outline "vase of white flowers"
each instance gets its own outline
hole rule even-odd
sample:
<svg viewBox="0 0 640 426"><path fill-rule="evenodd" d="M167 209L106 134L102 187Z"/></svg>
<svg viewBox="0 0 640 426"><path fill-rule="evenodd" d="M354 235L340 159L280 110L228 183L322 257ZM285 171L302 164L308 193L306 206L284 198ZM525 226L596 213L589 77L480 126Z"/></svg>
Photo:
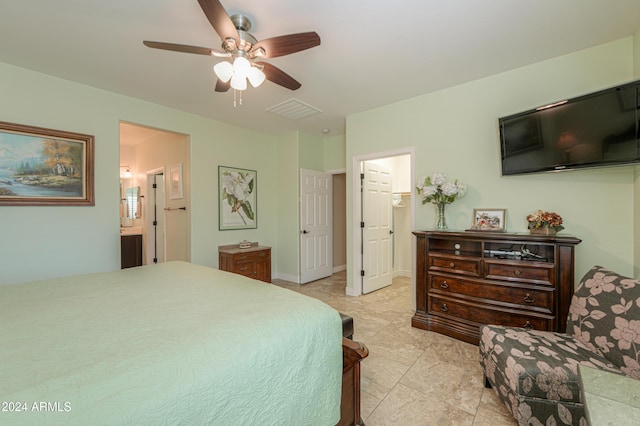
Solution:
<svg viewBox="0 0 640 426"><path fill-rule="evenodd" d="M445 205L451 203L466 193L467 186L457 180L449 181L444 173L434 173L433 175L420 178L417 183L416 187L418 194L422 196L422 204L431 203L437 205L437 219L435 228L440 230L447 229L445 214Z"/></svg>

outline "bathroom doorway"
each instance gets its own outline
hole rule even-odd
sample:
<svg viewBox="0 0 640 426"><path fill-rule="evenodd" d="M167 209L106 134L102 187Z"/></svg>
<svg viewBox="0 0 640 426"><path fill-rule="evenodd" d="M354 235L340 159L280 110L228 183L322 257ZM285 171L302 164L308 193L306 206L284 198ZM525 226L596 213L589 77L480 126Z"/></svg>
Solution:
<svg viewBox="0 0 640 426"><path fill-rule="evenodd" d="M190 149L189 136L182 134L132 123L120 122L120 168L130 172L126 184L140 189L140 213L134 222L134 226L140 227L143 238L143 264L151 264L174 260L190 261Z"/></svg>

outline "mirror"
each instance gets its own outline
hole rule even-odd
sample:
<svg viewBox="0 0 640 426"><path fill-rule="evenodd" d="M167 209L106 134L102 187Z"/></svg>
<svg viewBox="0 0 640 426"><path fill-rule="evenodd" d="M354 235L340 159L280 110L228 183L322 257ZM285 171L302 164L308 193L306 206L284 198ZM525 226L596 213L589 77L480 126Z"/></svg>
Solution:
<svg viewBox="0 0 640 426"><path fill-rule="evenodd" d="M133 226L135 219L140 219L142 216L142 204L140 201L140 186L127 187L127 180L123 179L121 182L121 202L120 206L121 226Z"/></svg>

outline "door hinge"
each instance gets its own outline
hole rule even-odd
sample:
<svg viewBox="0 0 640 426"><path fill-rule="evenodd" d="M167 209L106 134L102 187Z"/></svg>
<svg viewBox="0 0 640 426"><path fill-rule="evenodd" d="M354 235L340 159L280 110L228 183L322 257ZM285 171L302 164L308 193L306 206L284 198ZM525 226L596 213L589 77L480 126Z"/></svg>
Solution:
<svg viewBox="0 0 640 426"><path fill-rule="evenodd" d="M153 223L152 221L153 226L157 226L158 224L158 222L154 220Z"/></svg>
<svg viewBox="0 0 640 426"><path fill-rule="evenodd" d="M156 189L157 188L157 184L155 183L153 183L152 186L153 189Z"/></svg>
<svg viewBox="0 0 640 426"><path fill-rule="evenodd" d="M363 228L365 227L365 223L364 222L360 222L360 227Z"/></svg>
<svg viewBox="0 0 640 426"><path fill-rule="evenodd" d="M365 276L365 272L366 271L362 270L361 269L360 274L363 278Z"/></svg>
<svg viewBox="0 0 640 426"><path fill-rule="evenodd" d="M365 176L365 174L363 173L360 174L360 179L363 180L364 180Z"/></svg>

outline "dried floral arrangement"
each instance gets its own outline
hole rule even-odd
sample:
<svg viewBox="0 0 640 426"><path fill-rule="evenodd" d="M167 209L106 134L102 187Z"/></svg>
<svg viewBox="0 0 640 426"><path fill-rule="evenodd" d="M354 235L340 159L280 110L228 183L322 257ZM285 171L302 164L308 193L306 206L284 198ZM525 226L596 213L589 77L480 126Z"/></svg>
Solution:
<svg viewBox="0 0 640 426"><path fill-rule="evenodd" d="M562 216L555 212L551 212L547 211L537 210L527 216L528 227L529 229L538 228L552 228L556 231L560 231L564 229Z"/></svg>

